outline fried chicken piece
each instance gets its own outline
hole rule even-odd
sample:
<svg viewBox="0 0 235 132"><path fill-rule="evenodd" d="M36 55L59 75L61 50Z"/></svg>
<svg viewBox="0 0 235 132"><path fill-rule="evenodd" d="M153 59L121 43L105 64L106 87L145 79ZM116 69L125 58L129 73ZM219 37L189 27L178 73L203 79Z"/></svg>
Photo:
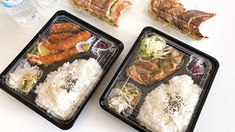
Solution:
<svg viewBox="0 0 235 132"><path fill-rule="evenodd" d="M87 31L84 31L80 32L72 36L62 40L63 41L61 41L57 43L50 43L49 41L45 40L43 40L43 45L50 50L67 50L73 47L79 42L88 40L91 36L91 33Z"/></svg>
<svg viewBox="0 0 235 132"><path fill-rule="evenodd" d="M57 34L52 34L48 36L47 40L51 43L58 43L63 40L74 35L75 34L69 33L55 33Z"/></svg>
<svg viewBox="0 0 235 132"><path fill-rule="evenodd" d="M52 25L49 31L50 34L57 33L64 33L69 32L71 33L76 32L80 30L80 26L74 23L70 22L65 22L63 23L58 23L52 24Z"/></svg>

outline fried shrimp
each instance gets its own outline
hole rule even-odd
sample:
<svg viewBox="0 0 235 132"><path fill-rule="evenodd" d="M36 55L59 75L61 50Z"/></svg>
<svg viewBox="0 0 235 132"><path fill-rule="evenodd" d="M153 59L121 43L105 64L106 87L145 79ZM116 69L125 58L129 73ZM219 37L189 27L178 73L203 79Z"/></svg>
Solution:
<svg viewBox="0 0 235 132"><path fill-rule="evenodd" d="M49 41L45 40L43 40L43 45L50 50L67 50L73 47L79 42L88 40L91 36L91 33L87 31L81 31L83 32L79 32L79 33L65 39L64 39L61 41L57 43L50 43Z"/></svg>
<svg viewBox="0 0 235 132"><path fill-rule="evenodd" d="M80 44L82 45L77 45L76 47L66 50L57 52L57 53L46 55L48 56L44 56L32 54L27 54L26 58L32 63L40 65L49 65L54 63L61 62L63 61L71 58L74 57L80 53L85 52L88 50L90 45L88 44Z"/></svg>
<svg viewBox="0 0 235 132"><path fill-rule="evenodd" d="M60 62L73 57L77 55L79 53L76 48L71 48L71 49L64 51L59 52L54 54L51 54L46 56L42 56L38 55L30 54L27 55L27 59L32 63L42 65L42 64L47 65L54 64L52 63Z"/></svg>

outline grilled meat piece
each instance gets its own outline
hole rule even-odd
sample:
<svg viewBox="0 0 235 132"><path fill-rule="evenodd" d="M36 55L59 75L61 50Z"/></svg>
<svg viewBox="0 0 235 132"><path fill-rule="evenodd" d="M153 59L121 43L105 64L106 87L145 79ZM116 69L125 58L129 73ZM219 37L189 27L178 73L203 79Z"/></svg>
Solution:
<svg viewBox="0 0 235 132"><path fill-rule="evenodd" d="M119 17L121 16L122 11L126 8L131 5L131 2L126 0L119 0L116 4L112 6L109 16L110 18L111 16L111 19L114 23L114 25L117 25Z"/></svg>
<svg viewBox="0 0 235 132"><path fill-rule="evenodd" d="M158 59L146 60L138 60L132 63L130 67L126 70L126 75L135 81L141 84L145 84L146 85L151 84L155 82L158 82L165 78L177 70L181 67L184 61L184 57L182 53L181 53L177 50L172 48L169 54L165 55L163 59L159 58Z"/></svg>
<svg viewBox="0 0 235 132"><path fill-rule="evenodd" d="M108 22L112 25L117 26L118 24L118 20L120 16L122 11L130 5L131 5L131 2L128 0L72 0L74 4L81 8L82 8L87 11L91 14L96 16L99 18Z"/></svg>
<svg viewBox="0 0 235 132"><path fill-rule="evenodd" d="M173 24L174 17L175 18L176 18L180 16L185 10L185 9L181 3L177 3L179 2L176 0L152 0L151 5L151 10L154 16L163 20L171 24Z"/></svg>
<svg viewBox="0 0 235 132"><path fill-rule="evenodd" d="M198 10L191 10L184 12L180 17L180 19L174 19L174 24L177 28L189 33L194 36L196 36L200 38L208 38L207 36L203 36L200 32L199 27L201 23L209 19L215 15L215 14L203 12Z"/></svg>
<svg viewBox="0 0 235 132"><path fill-rule="evenodd" d="M163 21L177 28L182 31L187 33L190 36L196 39L198 39L207 38L207 37L202 35L199 30L199 26L205 21L209 19L214 16L216 15L212 13L207 13L202 11L196 10L186 10L182 4L177 1L179 0L152 0L150 8L152 13L154 17Z"/></svg>
<svg viewBox="0 0 235 132"><path fill-rule="evenodd" d="M108 16L110 12L109 12L111 8L112 5L115 5L113 4L119 0L92 0L90 7L90 9L94 12L98 12L100 16L104 16L102 17Z"/></svg>

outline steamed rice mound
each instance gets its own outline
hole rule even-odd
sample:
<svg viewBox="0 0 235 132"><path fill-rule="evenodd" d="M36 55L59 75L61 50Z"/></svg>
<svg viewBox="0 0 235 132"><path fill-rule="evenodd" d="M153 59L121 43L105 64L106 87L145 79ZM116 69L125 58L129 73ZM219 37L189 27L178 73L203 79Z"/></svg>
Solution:
<svg viewBox="0 0 235 132"><path fill-rule="evenodd" d="M200 94L202 90L197 84L194 84L193 80L187 75L183 75L179 76L173 77L168 84L162 84L158 87L156 88L147 95L143 104L141 107L139 112L137 116L137 119L140 124L144 126L148 129L155 132L181 132L186 130L191 118L198 101Z"/></svg>
<svg viewBox="0 0 235 132"><path fill-rule="evenodd" d="M83 102L89 94L93 89L98 80L99 80L102 73L102 69L99 63L95 59L91 58L87 60L82 59L80 60L76 60L71 63L66 63L55 71L50 73L47 77L44 82L38 85L36 92L37 93L36 104L41 107L45 109L54 116L58 118L63 120L67 120L71 118L76 110Z"/></svg>

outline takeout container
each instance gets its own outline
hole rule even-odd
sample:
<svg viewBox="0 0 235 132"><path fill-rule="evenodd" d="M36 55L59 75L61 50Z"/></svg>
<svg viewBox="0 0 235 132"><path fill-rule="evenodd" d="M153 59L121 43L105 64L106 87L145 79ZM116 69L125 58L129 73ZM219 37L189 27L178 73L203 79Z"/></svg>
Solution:
<svg viewBox="0 0 235 132"><path fill-rule="evenodd" d="M71 128L79 114L82 110L91 96L94 91L102 80L108 70L112 65L123 50L123 46L122 42L111 36L105 33L93 26L65 11L61 10L56 13L26 46L19 54L7 67L0 75L0 87L6 92L11 95L24 104L45 118L49 121L57 126L62 129L67 129ZM91 92L88 94L82 102L81 105L76 108L75 112L70 119L66 120L62 120L49 113L44 109L38 106L35 101L37 95L35 91L38 84L44 82L45 79L50 72L57 70L57 68L62 66L65 62L72 62L78 59L88 59L91 58L95 58L99 63L102 67L103 71L99 80L93 88ZM13 89L7 83L7 79L9 79L9 74L15 70L17 66L21 65L26 59L26 55L29 53L32 53L33 49L38 45L41 40L48 37L50 28L51 28L52 24L62 23L64 22L71 22L80 26L81 30L89 31L95 38L91 43L88 51L79 54L73 57L61 62L55 63L51 65L46 66L42 65L38 65L38 67L41 71L36 82L28 93ZM101 40L105 42L110 46L108 50L96 49L98 48L93 46L98 43L95 43ZM32 66L37 66L36 64L29 64Z"/></svg>
<svg viewBox="0 0 235 132"><path fill-rule="evenodd" d="M166 84L172 78L176 76L185 74L191 77L196 84L202 89L200 96L190 120L186 131L193 131L199 116L208 94L216 74L219 67L219 62L214 58L192 47L191 47L184 43L166 34L151 27L145 27L142 31L131 49L118 70L100 99L100 104L103 109L133 127L140 131L151 131L140 124L136 118L144 101L147 94L157 87L162 84ZM127 76L126 71L132 64L136 60L138 59L137 54L141 44L141 40L150 34L155 34L159 36L165 40L167 45L172 47L184 55L184 61L182 65L179 69L175 71L158 82L154 82L150 84L141 84L132 79ZM116 89L120 84L126 84L133 87L137 89L136 91L140 91L139 98L136 102L138 103L134 106L132 112L128 113L129 109L124 112L116 112L113 107L109 104L112 97L119 97L121 93L118 93ZM190 65L194 63L199 59L203 59L204 73L202 74L198 73L190 72ZM158 107L163 107L162 105Z"/></svg>

